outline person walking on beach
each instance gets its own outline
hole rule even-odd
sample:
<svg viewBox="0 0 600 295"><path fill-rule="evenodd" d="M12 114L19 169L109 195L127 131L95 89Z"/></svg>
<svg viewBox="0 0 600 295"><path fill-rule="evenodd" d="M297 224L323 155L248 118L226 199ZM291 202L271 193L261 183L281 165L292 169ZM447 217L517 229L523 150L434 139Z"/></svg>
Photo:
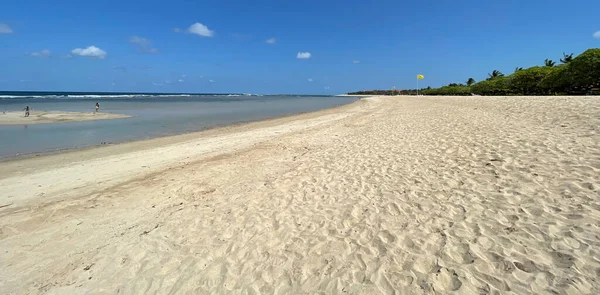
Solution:
<svg viewBox="0 0 600 295"><path fill-rule="evenodd" d="M95 106L95 112L98 112L99 110L99 106L100 108L99 103L96 103Z"/></svg>
<svg viewBox="0 0 600 295"><path fill-rule="evenodd" d="M25 117L29 117L30 113L30 108L28 105L24 108L25 112Z"/></svg>

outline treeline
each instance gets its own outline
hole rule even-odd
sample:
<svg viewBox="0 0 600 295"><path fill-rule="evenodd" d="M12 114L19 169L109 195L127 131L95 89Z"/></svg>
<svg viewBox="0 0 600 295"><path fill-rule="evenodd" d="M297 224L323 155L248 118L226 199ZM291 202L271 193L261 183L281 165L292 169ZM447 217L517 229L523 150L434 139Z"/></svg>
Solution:
<svg viewBox="0 0 600 295"><path fill-rule="evenodd" d="M349 92L348 95L375 95L379 96L388 95L399 95L401 91L397 90L362 90L364 91Z"/></svg>
<svg viewBox="0 0 600 295"><path fill-rule="evenodd" d="M557 65L553 60L546 59L543 66L536 66L525 69L517 67L514 73L507 76L497 70L492 71L484 81L476 82L473 78L469 78L465 83L454 83L438 88L427 87L419 90L419 94L428 95L470 95L474 94L481 95L571 95L600 94L598 90L600 86L600 48L589 49L576 57L571 54L564 54L560 60L561 64ZM362 91L350 94L386 95L403 94L414 95L418 92L415 88L399 92L390 90L376 90L382 94L371 91Z"/></svg>

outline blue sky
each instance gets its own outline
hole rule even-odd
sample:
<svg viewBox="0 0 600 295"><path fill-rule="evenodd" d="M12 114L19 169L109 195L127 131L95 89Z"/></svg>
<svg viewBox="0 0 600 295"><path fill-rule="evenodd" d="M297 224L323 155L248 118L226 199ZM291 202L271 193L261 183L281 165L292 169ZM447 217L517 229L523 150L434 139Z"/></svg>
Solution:
<svg viewBox="0 0 600 295"><path fill-rule="evenodd" d="M569 2L554 0L520 0L486 1L482 0L378 1L347 0L343 1L249 1L141 1L137 0L73 1L10 0L4 2L0 11L0 90L194 92L226 92L332 94L364 89L415 88L417 73L426 75L421 85L441 86L453 82L465 82L469 76L481 81L494 69L510 74L516 66L527 67L542 63L545 58L558 60L564 52L579 54L586 49L600 47L600 0L577 0Z"/></svg>

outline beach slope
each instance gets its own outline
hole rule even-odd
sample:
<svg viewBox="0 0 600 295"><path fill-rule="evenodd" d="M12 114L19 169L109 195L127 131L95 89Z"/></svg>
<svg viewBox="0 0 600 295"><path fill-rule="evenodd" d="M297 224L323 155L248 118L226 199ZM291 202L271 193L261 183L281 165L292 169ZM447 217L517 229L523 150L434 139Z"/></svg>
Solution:
<svg viewBox="0 0 600 295"><path fill-rule="evenodd" d="M0 289L6 294L118 294L180 294L490 294L600 294L600 177L600 97L375 97L333 109L199 133L0 162Z"/></svg>

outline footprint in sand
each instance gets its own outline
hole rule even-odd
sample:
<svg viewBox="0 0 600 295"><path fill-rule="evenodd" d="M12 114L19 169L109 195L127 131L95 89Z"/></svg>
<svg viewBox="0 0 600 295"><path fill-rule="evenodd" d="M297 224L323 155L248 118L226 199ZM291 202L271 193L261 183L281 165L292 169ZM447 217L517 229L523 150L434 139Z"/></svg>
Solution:
<svg viewBox="0 0 600 295"><path fill-rule="evenodd" d="M532 273L536 271L538 269L534 262L533 262L529 260L525 260L523 263L519 262L514 262L514 266L520 270L525 272L528 273Z"/></svg>

